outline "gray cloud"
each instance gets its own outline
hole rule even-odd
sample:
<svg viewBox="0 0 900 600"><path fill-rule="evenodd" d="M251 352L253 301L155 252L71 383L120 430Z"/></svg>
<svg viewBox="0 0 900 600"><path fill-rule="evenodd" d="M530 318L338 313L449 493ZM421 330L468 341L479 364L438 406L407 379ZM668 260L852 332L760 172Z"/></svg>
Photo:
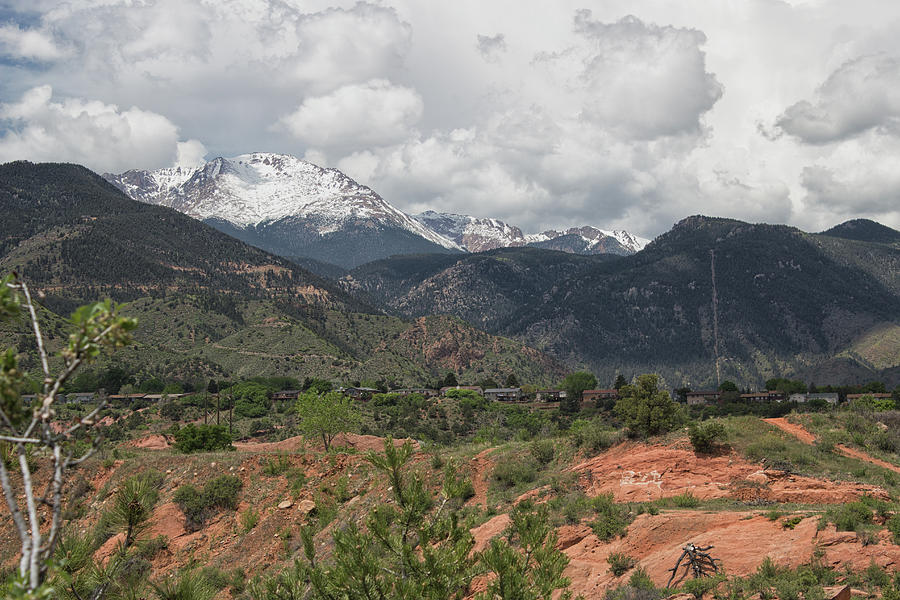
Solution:
<svg viewBox="0 0 900 600"><path fill-rule="evenodd" d="M804 100L791 105L778 119L776 123L783 131L809 144L825 144L852 138L868 130L878 128L897 134L900 130L900 60L894 56L877 55L860 57L845 63L832 73L816 91L813 101Z"/></svg>
<svg viewBox="0 0 900 600"><path fill-rule="evenodd" d="M900 226L900 215L878 199L898 197L892 158L900 154L896 132L896 57L900 51L900 5L892 0L781 2L747 0L738 11L712 0L677 5L649 0L611 0L580 11L581 0L521 0L516 3L324 0L145 0L8 0L0 10L0 159L76 160L103 171L197 161L205 153L228 156L255 150L286 152L342 168L404 210L438 209L502 218L531 231L588 223L653 236L687 214L700 212L756 220L781 220L805 227L858 210L874 210L887 225ZM867 201L854 202L854 187ZM36 96L49 85L53 95Z"/></svg>
<svg viewBox="0 0 900 600"><path fill-rule="evenodd" d="M504 34L500 33L493 36L478 34L476 40L476 48L481 55L486 61L493 62L499 60L500 55L507 51L507 46Z"/></svg>

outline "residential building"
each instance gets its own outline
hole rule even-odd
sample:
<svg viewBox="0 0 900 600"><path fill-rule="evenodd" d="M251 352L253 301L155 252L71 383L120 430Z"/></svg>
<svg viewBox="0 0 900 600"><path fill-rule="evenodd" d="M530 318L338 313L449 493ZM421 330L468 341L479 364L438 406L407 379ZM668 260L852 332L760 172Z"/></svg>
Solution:
<svg viewBox="0 0 900 600"><path fill-rule="evenodd" d="M835 391L834 393L797 393L789 395L789 401L792 402L803 403L815 400L823 400L831 404L838 404L839 396Z"/></svg>
<svg viewBox="0 0 900 600"><path fill-rule="evenodd" d="M523 399L521 388L493 388L484 390L484 395L486 399L490 400L508 402L517 402Z"/></svg>
<svg viewBox="0 0 900 600"><path fill-rule="evenodd" d="M702 390L698 391L690 391L686 393L686 403L689 405L702 405L712 403L717 403L720 399L721 395L720 392L713 390L707 390L705 391Z"/></svg>

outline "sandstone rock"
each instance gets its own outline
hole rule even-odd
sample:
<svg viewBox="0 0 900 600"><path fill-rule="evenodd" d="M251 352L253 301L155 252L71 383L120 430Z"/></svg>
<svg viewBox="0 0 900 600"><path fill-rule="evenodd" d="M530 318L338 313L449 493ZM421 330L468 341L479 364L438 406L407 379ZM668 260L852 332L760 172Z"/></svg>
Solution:
<svg viewBox="0 0 900 600"><path fill-rule="evenodd" d="M849 586L843 585L845 586L832 586L824 588L825 598L827 600L850 600L851 596L851 591Z"/></svg>
<svg viewBox="0 0 900 600"><path fill-rule="evenodd" d="M276 506L280 509L287 509L292 507L294 503L290 500L285 500L281 502Z"/></svg>
<svg viewBox="0 0 900 600"><path fill-rule="evenodd" d="M298 510L302 515L306 516L312 513L316 510L316 505L312 500L306 499L299 502L298 506Z"/></svg>

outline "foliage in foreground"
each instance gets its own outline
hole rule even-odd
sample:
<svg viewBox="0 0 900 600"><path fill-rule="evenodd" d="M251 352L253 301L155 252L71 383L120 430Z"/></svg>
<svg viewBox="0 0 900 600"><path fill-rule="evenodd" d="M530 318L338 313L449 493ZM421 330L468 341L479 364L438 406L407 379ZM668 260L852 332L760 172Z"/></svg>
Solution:
<svg viewBox="0 0 900 600"><path fill-rule="evenodd" d="M409 472L413 448L409 442L398 448L389 437L385 442L383 454L369 453L366 459L389 479L393 503L376 506L369 514L364 529L352 523L334 532L334 549L328 561L323 563L315 554L311 530L305 529L301 534L306 561L295 561L294 567L267 579L257 578L248 588L253 600L279 600L283 598L374 598L442 600L465 597L475 576L491 573L495 575L479 598L485 600L549 600L554 591L567 586L569 582L561 574L569 560L555 546L556 538L545 511L527 507L514 511L511 525L503 537L494 539L484 553L472 554L474 539L460 522L458 511L467 488L452 468L447 469L439 498L435 498L427 491L421 476ZM571 598L571 593L565 590L559 598Z"/></svg>

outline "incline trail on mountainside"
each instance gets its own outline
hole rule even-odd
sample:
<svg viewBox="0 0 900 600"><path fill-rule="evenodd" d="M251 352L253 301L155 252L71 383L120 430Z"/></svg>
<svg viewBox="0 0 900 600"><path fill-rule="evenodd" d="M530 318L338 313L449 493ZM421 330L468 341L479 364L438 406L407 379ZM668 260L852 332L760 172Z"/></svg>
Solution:
<svg viewBox="0 0 900 600"><path fill-rule="evenodd" d="M900 466L895 465L881 459L876 458L861 450L849 447L843 444L836 444L835 449L839 451L844 456L870 463L895 472L900 473ZM763 420L794 436L803 442L809 444L814 444L816 440L815 436L801 425L788 422L784 417L779 418L767 418Z"/></svg>

